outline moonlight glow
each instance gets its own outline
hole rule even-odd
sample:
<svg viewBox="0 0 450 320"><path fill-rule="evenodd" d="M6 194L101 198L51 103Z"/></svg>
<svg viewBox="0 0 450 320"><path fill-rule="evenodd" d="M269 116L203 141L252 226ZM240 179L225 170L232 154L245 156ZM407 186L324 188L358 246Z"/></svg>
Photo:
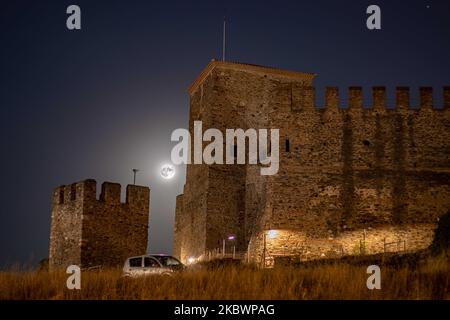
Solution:
<svg viewBox="0 0 450 320"><path fill-rule="evenodd" d="M160 173L162 177L163 178L168 180L173 178L175 174L175 169L173 165L169 164L162 165Z"/></svg>

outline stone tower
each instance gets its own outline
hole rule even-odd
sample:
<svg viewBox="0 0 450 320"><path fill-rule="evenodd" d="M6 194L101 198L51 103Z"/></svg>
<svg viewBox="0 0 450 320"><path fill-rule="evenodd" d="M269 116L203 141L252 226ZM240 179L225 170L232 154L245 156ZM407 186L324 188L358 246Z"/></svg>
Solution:
<svg viewBox="0 0 450 320"><path fill-rule="evenodd" d="M260 176L258 166L234 165L188 165L184 194L179 196L177 200L174 254L186 262L189 257L199 257L211 250L222 247L223 241L230 235L235 235L234 245L237 251L246 251L255 226L257 212L263 209L265 200L265 178ZM279 87L286 85L297 87L311 86L315 74L288 71L253 65L232 63L219 61L212 61L200 75L190 88L190 111L189 130L193 136L193 121L202 121L204 130L214 127L224 133L226 129L241 128L270 128L270 118L269 107L278 107L270 104Z"/></svg>
<svg viewBox="0 0 450 320"><path fill-rule="evenodd" d="M126 191L126 202L122 204L120 200L121 192L120 184L106 182L102 184L100 199L96 199L96 180L86 180L76 183L56 188L53 194L49 265L51 269L65 268L70 265L77 265L81 267L108 266L121 266L128 256L145 254L147 249L150 191L148 187L128 185Z"/></svg>
<svg viewBox="0 0 450 320"><path fill-rule="evenodd" d="M366 252L371 253L420 249L430 245L437 220L450 208L450 87L443 87L443 108L433 107L433 90L428 87L420 88L420 104L414 108L410 106L409 87L396 88L396 106L386 106L386 87L373 87L371 102L365 103L361 87L349 87L347 101L341 101L337 87L327 87L325 93L325 105L318 107L315 100L314 75L259 66L213 60L200 75L190 88L190 109L189 130L193 135L193 123L198 120L203 122L203 132L209 128L226 129L280 129L280 170L275 176L260 176L259 165L188 165L184 193L177 198L174 247L174 254L186 263L188 257L202 258L212 250L220 250L222 241L230 234L236 235L235 245L238 251L247 251L253 261L272 260L279 256L298 256L305 260Z"/></svg>

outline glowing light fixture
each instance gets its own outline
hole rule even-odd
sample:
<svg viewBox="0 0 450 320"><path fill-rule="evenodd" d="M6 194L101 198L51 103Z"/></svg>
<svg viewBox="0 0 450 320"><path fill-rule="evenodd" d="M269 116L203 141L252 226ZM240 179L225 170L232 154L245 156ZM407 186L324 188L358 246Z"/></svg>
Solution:
<svg viewBox="0 0 450 320"><path fill-rule="evenodd" d="M192 264L197 260L193 257L189 257L188 259L188 263L191 264Z"/></svg>
<svg viewBox="0 0 450 320"><path fill-rule="evenodd" d="M269 239L273 239L277 238L278 234L278 231L276 230L270 230L269 232L268 230L268 235Z"/></svg>

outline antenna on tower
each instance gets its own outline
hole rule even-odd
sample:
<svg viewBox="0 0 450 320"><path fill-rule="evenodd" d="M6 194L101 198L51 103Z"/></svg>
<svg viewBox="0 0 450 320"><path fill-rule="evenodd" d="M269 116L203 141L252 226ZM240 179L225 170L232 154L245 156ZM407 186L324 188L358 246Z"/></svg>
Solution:
<svg viewBox="0 0 450 320"><path fill-rule="evenodd" d="M222 61L225 61L226 55L226 18L224 15L223 24L223 44L222 57Z"/></svg>

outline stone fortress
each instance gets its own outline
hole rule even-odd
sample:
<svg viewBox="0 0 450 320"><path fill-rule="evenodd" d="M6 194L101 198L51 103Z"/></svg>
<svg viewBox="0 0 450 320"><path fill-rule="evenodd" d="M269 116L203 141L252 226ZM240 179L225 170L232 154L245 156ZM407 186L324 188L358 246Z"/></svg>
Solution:
<svg viewBox="0 0 450 320"><path fill-rule="evenodd" d="M450 209L450 86L443 89L444 108L440 109L434 107L432 87L420 87L420 105L415 109L410 107L408 87L396 88L396 106L386 106L386 87L373 87L373 99L370 108L363 104L363 95L361 87L349 87L347 104L339 98L338 88L328 87L325 94L325 104L322 109L316 106L313 82L316 75L245 64L217 61L213 60L204 70L190 88L190 109L189 130L193 136L193 121L202 121L204 130L215 127L223 132L227 129L280 129L280 171L274 176L261 176L258 165L188 165L184 193L177 197L175 226L174 255L184 262L194 259L201 259L220 249L230 234L234 236L233 245L238 252L246 252L249 261L269 263L279 256L296 256L303 260L367 253L410 251L427 247L431 242L438 219Z"/></svg>
<svg viewBox="0 0 450 320"><path fill-rule="evenodd" d="M86 180L81 182L59 187L54 190L52 206L49 266L50 270L55 270L61 268L65 269L71 265L77 265L83 268L113 266L121 266L127 258L131 256L145 254L147 250L150 191L148 187L132 185L127 186L125 203L121 203L121 188L120 184L106 182L102 184L100 199L96 198L96 180Z"/></svg>

